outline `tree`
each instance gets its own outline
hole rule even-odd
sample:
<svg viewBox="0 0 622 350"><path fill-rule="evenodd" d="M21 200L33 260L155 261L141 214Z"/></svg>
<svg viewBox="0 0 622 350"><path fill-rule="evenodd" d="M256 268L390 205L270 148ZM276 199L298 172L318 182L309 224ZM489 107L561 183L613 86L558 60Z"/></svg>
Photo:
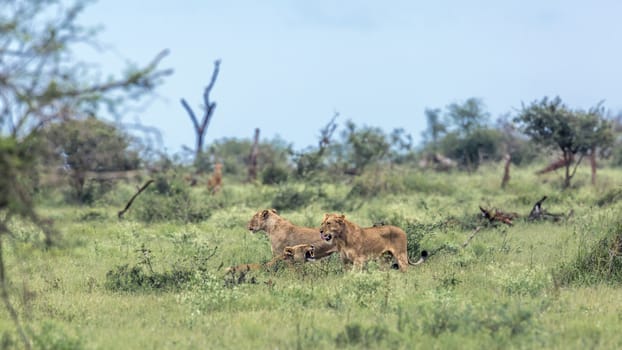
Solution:
<svg viewBox="0 0 622 350"><path fill-rule="evenodd" d="M193 110L183 97L181 103L191 119L194 127L196 139L195 158L195 163L199 168L203 167L199 164L202 160L202 155L205 137L209 124L216 106L216 102L210 102L210 97L209 95L214 86L219 72L220 60L216 60L214 63L214 68L210 82L206 87L203 94L204 109L204 113L201 121L198 120Z"/></svg>
<svg viewBox="0 0 622 350"><path fill-rule="evenodd" d="M591 181L594 186L596 182L597 163L596 159L599 148L601 153L605 153L613 146L615 138L613 125L612 121L605 118L604 108L600 102L597 106L592 108L586 112L582 111L577 111L577 123L576 128L580 140L584 140L585 146L580 150L589 157L592 176Z"/></svg>
<svg viewBox="0 0 622 350"><path fill-rule="evenodd" d="M7 281L2 254L2 241L10 231L8 223L16 217L31 221L40 227L46 237L46 244L51 244L53 230L36 215L30 195L35 166L41 153L40 140L42 128L51 123L80 116L96 116L105 106L107 111L119 116L120 108L127 107L131 100L136 100L152 91L173 71L158 69L159 63L167 54L166 50L157 55L150 63L143 67L136 65L129 66L123 76L101 79L101 73L91 65L77 60L73 57L71 49L79 44L96 45L96 31L79 25L76 20L88 2L79 0L68 6L64 0L23 0L19 1L0 1L0 149L0 188L0 212L4 213L0 222L0 295L20 334L25 348L30 349L31 344L20 325L19 319L8 298Z"/></svg>
<svg viewBox="0 0 622 350"><path fill-rule="evenodd" d="M295 165L295 174L300 178L314 178L318 171L324 169L327 153L333 141L333 135L338 125L335 120L340 116L336 111L330 121L321 129L317 148L313 147L308 147L307 149L297 152L292 151L291 153L293 162Z"/></svg>
<svg viewBox="0 0 622 350"><path fill-rule="evenodd" d="M447 110L446 115L450 122L455 128L456 131L461 135L469 135L476 129L486 124L489 117L489 113L485 111L485 106L482 100L477 98L468 98L463 104L453 103L447 106Z"/></svg>
<svg viewBox="0 0 622 350"><path fill-rule="evenodd" d="M483 161L488 158L493 158L497 159L500 155L499 154L502 137L499 131L491 128L477 128L468 135L461 135L457 130L446 134L440 142L440 148L445 155L457 161L459 165L469 171L476 170Z"/></svg>
<svg viewBox="0 0 622 350"><path fill-rule="evenodd" d="M435 109L430 109L426 108L424 112L426 118L427 124L427 130L423 133L424 141L430 145L432 152L435 152L440 136L447 131L445 124L442 123L441 118L441 110L437 108Z"/></svg>
<svg viewBox="0 0 622 350"><path fill-rule="evenodd" d="M379 128L375 127L367 127L359 128L350 119L346 123L346 129L341 133L344 140L344 145L346 150L345 167L345 173L352 175L360 175L367 166L384 158L390 152L390 143L383 131Z"/></svg>
<svg viewBox="0 0 622 350"><path fill-rule="evenodd" d="M68 170L75 199L83 202L89 199L85 197L85 184L87 172L119 171L132 170L138 168L140 161L137 152L129 149L131 141L129 136L113 124L91 117L84 119L71 119L49 125L45 130L45 135L54 147L56 158L61 158L64 167Z"/></svg>
<svg viewBox="0 0 622 350"><path fill-rule="evenodd" d="M453 103L447 106L445 116L450 130L439 142L439 146L444 154L455 160L463 167L470 171L477 169L481 161L485 158L497 155L500 142L500 138L499 134L496 130L485 127L488 121L489 115L482 100L475 98L469 98L463 104Z"/></svg>
<svg viewBox="0 0 622 350"><path fill-rule="evenodd" d="M595 152L597 147L608 147L613 141L613 135L610 122L603 117L601 105L595 107L586 112L581 110L573 111L565 105L559 97L550 100L546 96L542 100L533 102L528 106L523 106L515 121L524 133L530 137L532 141L544 147L557 147L562 153L562 161L565 169L563 187L568 188L583 157L591 152ZM574 164L573 170L570 169L576 154L580 157Z"/></svg>

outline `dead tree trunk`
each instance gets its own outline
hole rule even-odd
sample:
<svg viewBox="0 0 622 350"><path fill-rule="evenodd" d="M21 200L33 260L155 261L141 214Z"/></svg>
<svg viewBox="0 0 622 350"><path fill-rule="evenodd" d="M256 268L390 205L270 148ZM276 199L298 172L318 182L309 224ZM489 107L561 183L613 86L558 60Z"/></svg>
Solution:
<svg viewBox="0 0 622 350"><path fill-rule="evenodd" d="M251 182L256 181L258 172L257 167L257 160L259 151L258 148L260 129L256 127L254 135L254 140L249 157L248 174L248 181Z"/></svg>
<svg viewBox="0 0 622 350"><path fill-rule="evenodd" d="M212 74L211 81L205 89L203 95L204 108L205 110L201 121L198 120L194 112L185 99L181 98L181 104L189 115L194 127L196 138L195 163L199 161L203 149L205 136L209 123L216 106L216 102L210 102L209 95L214 85L219 72L220 60L216 60L214 63L214 70Z"/></svg>
<svg viewBox="0 0 622 350"><path fill-rule="evenodd" d="M597 163L596 160L596 148L592 147L590 154L591 177L591 181L592 185L595 185L596 183Z"/></svg>
<svg viewBox="0 0 622 350"><path fill-rule="evenodd" d="M504 174L502 179L501 188L504 189L508 183L510 179L510 172L511 158L510 154L506 154L504 158L505 159Z"/></svg>

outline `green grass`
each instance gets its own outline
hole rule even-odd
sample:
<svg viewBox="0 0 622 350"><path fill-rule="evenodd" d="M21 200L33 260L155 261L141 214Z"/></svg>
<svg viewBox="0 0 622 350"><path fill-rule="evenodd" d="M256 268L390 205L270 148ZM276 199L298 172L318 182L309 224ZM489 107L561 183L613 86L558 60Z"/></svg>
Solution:
<svg viewBox="0 0 622 350"><path fill-rule="evenodd" d="M344 272L337 256L292 270L251 273L239 281L224 273L225 266L270 260L270 245L264 234L250 234L245 226L255 211L273 206L278 187L226 183L223 193L213 198L203 189L192 189L191 194L210 213L206 219L191 223L175 220L139 221L140 196L122 221L115 216L134 189L127 184L90 207L65 206L49 192L38 207L40 215L51 218L62 235L57 246L44 250L40 233L30 224L12 222L13 237L2 238L11 298L36 347L54 349L256 349L363 348L396 349L431 348L454 349L543 348L551 349L622 348L621 280L582 269L578 278L561 281L560 274L572 275L578 260L620 227L622 205L615 198L622 185L622 169L600 169L598 186L590 186L588 168L581 167L574 180L577 186L561 193L559 175L536 176L533 169L513 169L512 180L506 190L500 190L501 166L487 166L472 174L420 172L399 168L390 173L358 179L360 195L347 197L353 184L323 186L322 190L300 184L288 184L289 190L300 188L314 192L306 204L294 210L281 209L281 215L300 225L318 226L325 212L339 211L364 227L378 221L412 227L421 247L430 250L443 246L450 246L404 274L371 262L363 273ZM514 226L487 226L479 218L479 205L528 214L534 202L547 194L544 205L550 212L574 213L569 219L558 223L517 220ZM157 281L125 291L109 287L110 278L124 278L119 266L140 269L140 276ZM17 333L4 308L0 308L0 348L21 348ZM483 225L467 247L461 248L476 225Z"/></svg>

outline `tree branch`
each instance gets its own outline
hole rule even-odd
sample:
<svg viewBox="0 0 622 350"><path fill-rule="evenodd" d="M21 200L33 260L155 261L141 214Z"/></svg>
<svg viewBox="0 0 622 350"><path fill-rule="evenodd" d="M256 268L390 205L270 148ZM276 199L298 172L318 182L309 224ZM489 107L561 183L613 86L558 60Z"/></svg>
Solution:
<svg viewBox="0 0 622 350"><path fill-rule="evenodd" d="M193 123L195 129L198 133L200 131L200 127L199 126L198 121L194 112L184 98L182 98L180 102L186 111L189 115Z"/></svg>
<svg viewBox="0 0 622 350"><path fill-rule="evenodd" d="M125 212L129 209L136 197L142 193L150 184L154 182L154 180L150 179L133 195L127 203L124 209L118 212L118 218L122 218Z"/></svg>

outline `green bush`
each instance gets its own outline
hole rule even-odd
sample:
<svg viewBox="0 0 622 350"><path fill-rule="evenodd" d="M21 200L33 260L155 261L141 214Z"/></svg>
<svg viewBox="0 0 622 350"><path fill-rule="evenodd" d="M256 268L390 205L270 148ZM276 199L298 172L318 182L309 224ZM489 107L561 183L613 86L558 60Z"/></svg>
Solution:
<svg viewBox="0 0 622 350"><path fill-rule="evenodd" d="M299 208L307 206L317 195L315 192L310 190L306 188L300 189L294 186L285 186L280 188L274 196L271 203L272 208L279 210L290 210Z"/></svg>
<svg viewBox="0 0 622 350"><path fill-rule="evenodd" d="M288 178L288 172L286 168L275 166L269 166L263 170L261 175L263 184L270 185L280 184L286 182Z"/></svg>
<svg viewBox="0 0 622 350"><path fill-rule="evenodd" d="M390 333L388 327L383 324L378 324L367 327L360 324L360 323L355 322L346 325L342 331L338 333L335 339L335 343L338 348L343 348L349 346L360 348L375 348L389 337Z"/></svg>
<svg viewBox="0 0 622 350"><path fill-rule="evenodd" d="M195 246L182 257L173 264L172 267L161 272L154 270L155 263L150 250L143 245L138 251L138 262L132 266L128 264L120 265L107 272L104 285L106 289L113 291L132 292L167 291L176 291L180 290L192 282L195 281L198 275L209 274L205 267L208 260L214 256L216 248L210 249L204 246Z"/></svg>
<svg viewBox="0 0 622 350"><path fill-rule="evenodd" d="M127 263L108 271L104 285L108 289L112 291L134 292L143 291L154 291L158 290L163 291L178 290L190 281L194 273L194 270L184 269L173 269L169 271L161 272L147 272L143 266L135 265L130 267Z"/></svg>
<svg viewBox="0 0 622 350"><path fill-rule="evenodd" d="M45 322L40 331L32 336L34 348L45 350L78 350L84 348L83 341L81 338L67 335L62 329L50 322Z"/></svg>
<svg viewBox="0 0 622 350"><path fill-rule="evenodd" d="M161 176L156 179L153 188L147 188L136 200L132 208L135 217L144 222L155 222L171 220L185 222L198 222L206 220L211 216L212 210L210 206L210 202L202 200L198 198L190 192L190 187L177 177L174 176L170 177Z"/></svg>

